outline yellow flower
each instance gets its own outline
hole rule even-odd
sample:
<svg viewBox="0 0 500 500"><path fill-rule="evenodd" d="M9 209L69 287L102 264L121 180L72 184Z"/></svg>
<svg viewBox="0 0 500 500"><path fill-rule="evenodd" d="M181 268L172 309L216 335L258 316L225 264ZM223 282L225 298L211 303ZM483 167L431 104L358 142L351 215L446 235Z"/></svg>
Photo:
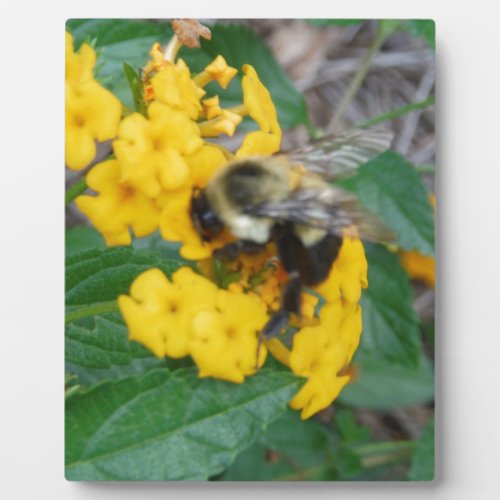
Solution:
<svg viewBox="0 0 500 500"><path fill-rule="evenodd" d="M211 81L217 81L222 88L226 89L233 77L237 74L237 70L227 65L227 61L219 54L205 69L203 72L194 77L194 82L200 87L204 87Z"/></svg>
<svg viewBox="0 0 500 500"><path fill-rule="evenodd" d="M244 138L240 147L236 153L236 157L244 157L258 155L267 156L279 151L281 140L280 136L259 131L254 131L248 133Z"/></svg>
<svg viewBox="0 0 500 500"><path fill-rule="evenodd" d="M75 53L73 47L73 38L70 33L66 32L65 36L66 40L65 51L66 66L65 71L66 82L73 85L93 79L93 72L96 60L96 56L95 52L91 46L85 43L81 47L78 53Z"/></svg>
<svg viewBox="0 0 500 500"><path fill-rule="evenodd" d="M368 266L362 242L358 239L346 235L343 239L342 245L337 258L326 281L315 288L324 297L327 302L332 302L341 297L345 298L349 302L355 303L360 300L362 288L367 288L368 284L367 274Z"/></svg>
<svg viewBox="0 0 500 500"><path fill-rule="evenodd" d="M96 154L95 140L102 142L115 138L121 114L121 104L117 98L94 80L93 73L96 58L94 50L88 44L83 44L78 55L73 52L73 41L71 35L66 32L66 127L65 162L69 169L76 170L82 169L92 161Z"/></svg>
<svg viewBox="0 0 500 500"><path fill-rule="evenodd" d="M183 156L190 170L190 178L193 185L199 187L206 187L206 186L217 170L227 163L227 159L222 149L217 145L206 143L198 149L193 154Z"/></svg>
<svg viewBox="0 0 500 500"><path fill-rule="evenodd" d="M217 290L216 286L204 277L196 274L188 267L183 267L174 273L170 282L159 269L151 269L138 276L131 286L130 296L121 295L117 301L129 329L129 338L139 342L151 350L156 356L161 357L167 356L175 358L185 357L189 352L191 323L198 313L205 310L214 310L216 302Z"/></svg>
<svg viewBox="0 0 500 500"><path fill-rule="evenodd" d="M421 254L415 251L403 251L400 255L403 267L411 278L423 281L428 286L432 288L435 286L435 261L433 257Z"/></svg>
<svg viewBox="0 0 500 500"><path fill-rule="evenodd" d="M196 85L190 76L189 69L182 59L178 59L175 64L169 62L154 75L151 80L153 91L154 99L163 103L170 107L171 109L185 113L190 119L195 120L198 118L203 108L199 100L205 95L205 91Z"/></svg>
<svg viewBox="0 0 500 500"><path fill-rule="evenodd" d="M270 276L265 279L264 282L253 287L252 290L265 302L269 309L273 311L277 311L281 304L281 288L278 280L272 272Z"/></svg>
<svg viewBox="0 0 500 500"><path fill-rule="evenodd" d="M348 381L349 376L337 376L338 372L343 368L346 358L346 349L341 343L333 342L325 327L319 325L304 328L295 335L293 341L293 348L290 355L290 367L295 374L308 378L307 382L290 402L290 406L294 409L302 409L301 418L306 419L330 405Z"/></svg>
<svg viewBox="0 0 500 500"><path fill-rule="evenodd" d="M236 153L236 156L241 157L259 154L268 155L275 153L279 150L281 141L281 131L277 117L277 113L269 92L260 80L255 69L249 64L243 66L244 76L242 80L243 95L245 108L248 113L259 125L260 131L251 132L246 135L240 148Z"/></svg>
<svg viewBox="0 0 500 500"><path fill-rule="evenodd" d="M220 115L222 111L220 104L219 96L216 95L210 98L202 100L202 103L205 115L209 120L216 117Z"/></svg>
<svg viewBox="0 0 500 500"><path fill-rule="evenodd" d="M237 127L242 120L242 116L224 108L217 117L211 120L199 124L200 132L203 137L217 137L222 134L225 134L229 136L233 136Z"/></svg>
<svg viewBox="0 0 500 500"><path fill-rule="evenodd" d="M281 137L281 130L279 124L275 107L272 101L270 93L260 80L256 71L251 65L247 64L243 66L244 77L242 79L242 83L244 103L248 110L249 115L256 121L263 132L276 134Z"/></svg>
<svg viewBox="0 0 500 500"><path fill-rule="evenodd" d="M153 198L159 195L162 190L175 190L187 185L189 178L189 168L183 157L192 154L203 145L203 141L200 137L197 125L190 118L180 111L175 111L160 102L155 101L148 107L148 119L138 113L134 113L125 118L120 125L118 139L114 141L113 146L116 156L120 163L122 174L122 180L136 187L149 197Z"/></svg>
<svg viewBox="0 0 500 500"><path fill-rule="evenodd" d="M319 299L315 296L308 293L302 293L301 297L302 299L301 312L302 316L306 319L312 319L314 316L316 306L318 303Z"/></svg>
<svg viewBox="0 0 500 500"><path fill-rule="evenodd" d="M153 44L153 45L149 53L153 60L148 61L146 65L143 69L143 73L146 78L157 72L169 63L165 60L164 52L160 44L157 42Z"/></svg>
<svg viewBox="0 0 500 500"><path fill-rule="evenodd" d="M301 418L305 419L330 405L336 398L349 379L349 375L344 374L345 367L351 360L359 344L362 329L361 306L339 299L322 307L318 325L303 327L293 338L293 348L289 350L276 338L266 342L268 349L276 359L288 366L296 374L308 379L306 383L291 401L290 406L294 409L302 409Z"/></svg>
<svg viewBox="0 0 500 500"><path fill-rule="evenodd" d="M160 221L160 229L162 237L166 240L182 242L180 253L185 259L200 260L209 257L213 251L207 242L202 241L193 224L190 214L190 208L192 192L191 186L169 196L165 201L162 201L162 211Z"/></svg>
<svg viewBox="0 0 500 500"><path fill-rule="evenodd" d="M131 243L130 227L136 236L145 236L152 233L158 228L160 212L154 203L134 187L120 181L120 168L118 160L108 160L93 167L86 177L87 186L98 193L96 196L84 195L78 196L75 201L78 208L91 220L94 225L103 235L108 245L127 245Z"/></svg>
<svg viewBox="0 0 500 500"><path fill-rule="evenodd" d="M201 135L205 137L216 137L223 133L232 136L244 116L248 115L255 120L261 130L248 133L244 138L242 144L236 153L237 158L254 155L270 155L280 150L281 136L281 131L278 121L276 111L269 92L260 80L254 68L250 65L243 65L244 75L242 79L243 98L244 104L228 109L221 109L218 104L218 97L209 99L205 105L208 121L199 124ZM212 78L206 69L204 72L196 76L194 80L201 86L205 85ZM217 58L213 64L214 68L223 67L225 63L219 65Z"/></svg>
<svg viewBox="0 0 500 500"><path fill-rule="evenodd" d="M240 383L244 381L245 376L254 374L256 370L258 343L258 333L264 325L267 319L266 308L262 301L254 295L248 295L218 290L216 310L201 312L194 317L192 325L192 333L190 347L191 355L199 368L199 377L211 376L220 379ZM266 355L265 347L261 346L258 363L259 368L264 362Z"/></svg>
<svg viewBox="0 0 500 500"><path fill-rule="evenodd" d="M355 303L351 303L345 300L340 299L334 302L330 303L323 306L319 314L320 320L320 324L325 327L331 337L332 342L339 343L343 345L346 351L346 355L345 364L349 363L359 345L362 329L362 311L361 306Z"/></svg>

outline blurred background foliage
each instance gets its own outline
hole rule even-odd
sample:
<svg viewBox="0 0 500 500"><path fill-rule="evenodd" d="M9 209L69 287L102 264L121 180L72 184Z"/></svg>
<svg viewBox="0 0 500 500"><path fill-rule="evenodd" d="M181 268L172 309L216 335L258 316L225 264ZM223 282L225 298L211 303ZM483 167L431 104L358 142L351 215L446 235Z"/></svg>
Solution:
<svg viewBox="0 0 500 500"><path fill-rule="evenodd" d="M106 249L101 237L72 205L66 207L66 316L67 478L77 479L328 480L431 480L434 476L434 288L409 276L402 265L398 251L377 245L366 246L370 285L363 297L363 336L353 364L354 378L331 407L306 422L285 406L299 382L270 361L266 369L240 386L213 380L198 380L189 360L159 360L141 346L129 342L123 321L112 305L119 293L126 293L137 274L151 267L159 267L168 275L185 263L179 256L176 245L165 242L157 235L136 240L131 248ZM415 248L425 255L434 256L432 210L421 202L434 192L435 137L434 120L435 35L433 21L297 20L202 20L212 30L212 40L197 50L181 49L180 55L196 73L220 52L234 68L250 62L272 94L284 133L283 150L298 146L319 135L371 123L393 130L395 137L390 155L371 163L347 186L369 202L374 192L392 201L391 205L372 207L378 213L385 210L405 249ZM167 42L172 32L168 21L124 20L70 20L67 25L78 48L85 40L98 50L97 78L129 108L134 110L134 72L144 65L153 42ZM236 77L224 95L224 106L241 103L241 84ZM223 142L232 150L248 128ZM69 172L67 186L75 185L81 173ZM195 410L185 402L201 401Z"/></svg>

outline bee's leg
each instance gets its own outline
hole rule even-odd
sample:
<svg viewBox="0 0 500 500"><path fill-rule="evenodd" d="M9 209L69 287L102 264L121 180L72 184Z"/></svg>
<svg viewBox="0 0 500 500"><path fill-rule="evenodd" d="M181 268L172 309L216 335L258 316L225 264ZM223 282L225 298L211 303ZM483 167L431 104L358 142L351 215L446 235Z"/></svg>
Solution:
<svg viewBox="0 0 500 500"><path fill-rule="evenodd" d="M273 239L276 243L279 257L282 264L288 274L288 281L284 287L280 309L273 315L264 327L259 336L258 353L262 342L278 335L288 324L290 314L295 314L300 317L301 309L301 303L302 283L300 275L300 268L301 262L304 258L305 249L302 243L294 233L292 223L276 223L273 229Z"/></svg>
<svg viewBox="0 0 500 500"><path fill-rule="evenodd" d="M239 249L237 243L227 243L224 247L214 250L213 255L216 259L225 262L230 262L236 260L239 254Z"/></svg>
<svg viewBox="0 0 500 500"><path fill-rule="evenodd" d="M267 323L261 332L261 340L267 340L273 337L278 335L283 328L287 326L288 320L288 314L285 310L281 309L276 313L275 313Z"/></svg>
<svg viewBox="0 0 500 500"><path fill-rule="evenodd" d="M294 233L292 224L287 223L282 224L276 224L273 230L273 236L276 243L280 259L285 269L288 273L288 279L283 292L281 306L277 313L271 318L265 326L261 334L264 339L270 338L279 334L281 330L287 326L288 321L290 314L294 313L300 317L302 284L299 273L301 255L303 252L303 245Z"/></svg>
<svg viewBox="0 0 500 500"><path fill-rule="evenodd" d="M257 352L257 365L254 369L258 370L258 363L262 342L278 335L288 324L289 315L293 313L300 315L302 285L297 272L292 272L283 292L282 303L280 308L271 318L264 327L259 336Z"/></svg>
<svg viewBox="0 0 500 500"><path fill-rule="evenodd" d="M289 317L292 313L300 315L302 285L297 272L292 272L283 292L282 303L280 308L273 316L264 327L262 331L262 335L264 339L269 339L279 334L281 330L287 326Z"/></svg>

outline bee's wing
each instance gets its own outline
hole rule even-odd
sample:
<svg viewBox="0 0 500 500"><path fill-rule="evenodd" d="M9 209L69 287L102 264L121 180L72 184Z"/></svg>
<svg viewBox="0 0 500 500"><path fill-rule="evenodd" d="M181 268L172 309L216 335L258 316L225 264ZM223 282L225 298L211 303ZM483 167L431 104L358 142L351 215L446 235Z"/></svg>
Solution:
<svg viewBox="0 0 500 500"><path fill-rule="evenodd" d="M288 151L283 153L290 163L300 163L308 170L317 174L327 180L334 180L353 174L359 166L365 163L390 147L393 136L392 132L388 131L372 129L352 129L337 135L328 135L304 147Z"/></svg>
<svg viewBox="0 0 500 500"><path fill-rule="evenodd" d="M376 216L363 207L357 197L353 194L337 187L331 186L327 189L314 188L300 189L293 192L289 198L278 201L268 202L248 208L245 213L258 217L268 217L278 221L285 221L323 229L329 233L342 236L347 228L354 227L358 237L364 240L373 242L394 243L396 240L392 231Z"/></svg>

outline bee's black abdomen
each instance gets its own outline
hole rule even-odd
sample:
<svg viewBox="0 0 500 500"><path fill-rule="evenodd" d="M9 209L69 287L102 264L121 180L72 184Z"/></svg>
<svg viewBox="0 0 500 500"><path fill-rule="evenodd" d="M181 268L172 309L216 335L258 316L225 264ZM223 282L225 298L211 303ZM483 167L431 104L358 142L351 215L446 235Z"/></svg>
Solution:
<svg viewBox="0 0 500 500"><path fill-rule="evenodd" d="M333 263L338 255L342 241L338 236L327 234L314 245L306 246L296 233L294 224L290 222L279 222L274 225L272 234L277 246L280 259L285 269L289 274L289 280L286 285L283 294L281 308L268 322L265 326L262 333L265 339L279 334L286 325L290 314L294 313L300 316L302 285L312 286L317 285L324 281L328 276Z"/></svg>
<svg viewBox="0 0 500 500"><path fill-rule="evenodd" d="M301 265L299 270L303 283L310 286L317 285L326 280L333 264L337 257L343 240L338 236L330 234L326 234L324 238L314 245L307 248L308 257Z"/></svg>
<svg viewBox="0 0 500 500"><path fill-rule="evenodd" d="M333 263L338 255L342 241L340 237L331 234L327 234L317 243L311 246L306 247L299 237L295 234L294 226L291 222L276 224L273 231L275 240L277 244L280 259L286 271L290 273L295 271L299 274L302 284L310 286L318 285L327 278Z"/></svg>

